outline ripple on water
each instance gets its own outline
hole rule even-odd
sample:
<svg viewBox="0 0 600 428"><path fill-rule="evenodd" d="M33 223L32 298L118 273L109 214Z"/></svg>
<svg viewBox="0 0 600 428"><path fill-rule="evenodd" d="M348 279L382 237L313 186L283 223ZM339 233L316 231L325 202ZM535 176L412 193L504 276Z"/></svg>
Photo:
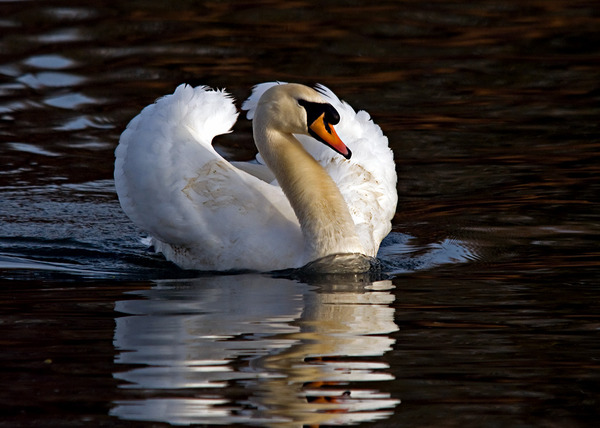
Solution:
<svg viewBox="0 0 600 428"><path fill-rule="evenodd" d="M60 70L70 68L76 66L77 62L71 59L61 55L55 54L46 54L44 55L37 55L26 58L22 63L26 66L31 67L39 69L52 70Z"/></svg>
<svg viewBox="0 0 600 428"><path fill-rule="evenodd" d="M414 237L406 234L392 232L383 241L379 251L378 256L384 266L384 270L391 274L398 274L430 269L442 265L464 263L475 261L481 258L477 251L477 247L474 243L453 238L446 238L436 242L425 244L413 242Z"/></svg>
<svg viewBox="0 0 600 428"><path fill-rule="evenodd" d="M98 104L98 100L96 100L83 94L74 92L63 94L55 95L45 98L44 103L53 107L57 107L67 109L73 109L89 104Z"/></svg>
<svg viewBox="0 0 600 428"><path fill-rule="evenodd" d="M6 143L9 148L10 146L13 150L24 153L30 153L43 156L47 156L52 157L61 156L61 153L53 152L47 149L43 148L38 145L25 143L14 142L10 142Z"/></svg>
<svg viewBox="0 0 600 428"><path fill-rule="evenodd" d="M46 71L42 72L25 74L16 80L33 89L40 90L46 88L66 88L78 86L84 83L87 79L80 75L69 73L54 71Z"/></svg>
<svg viewBox="0 0 600 428"><path fill-rule="evenodd" d="M33 272L41 271L50 272L55 272L63 274L69 274L88 277L103 278L114 276L119 274L115 272L87 269L72 263L50 262L41 261L28 258L0 255L0 270L10 271Z"/></svg>
<svg viewBox="0 0 600 428"><path fill-rule="evenodd" d="M38 43L65 43L83 41L87 36L81 29L75 28L66 28L48 32L44 34L37 35L31 40Z"/></svg>

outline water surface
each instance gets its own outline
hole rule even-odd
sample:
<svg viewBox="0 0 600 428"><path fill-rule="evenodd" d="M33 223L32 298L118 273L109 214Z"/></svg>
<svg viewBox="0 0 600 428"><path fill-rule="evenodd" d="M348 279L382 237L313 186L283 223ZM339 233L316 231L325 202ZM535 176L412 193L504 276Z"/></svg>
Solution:
<svg viewBox="0 0 600 428"><path fill-rule="evenodd" d="M593 1L371 2L324 1L317 7L308 2L249 1L227 2L16 1L0 3L0 256L1 426L29 426L308 425L573 427L593 426L599 415L600 365L599 207L600 21L597 5ZM381 251L382 273L364 276L290 277L265 274L220 275L180 270L145 248L142 234L120 210L112 181L113 151L126 124L142 108L183 82L227 88L241 104L255 83L273 80L326 84L356 108L367 110L388 136L397 161L399 203L392 230ZM233 133L216 139L217 149L231 159L242 160L254 156L250 125L241 119Z"/></svg>

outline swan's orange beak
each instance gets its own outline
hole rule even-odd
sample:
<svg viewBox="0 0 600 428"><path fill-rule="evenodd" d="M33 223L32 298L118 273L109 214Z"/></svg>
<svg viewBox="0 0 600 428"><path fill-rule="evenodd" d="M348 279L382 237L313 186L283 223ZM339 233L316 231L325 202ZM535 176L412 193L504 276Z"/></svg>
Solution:
<svg viewBox="0 0 600 428"><path fill-rule="evenodd" d="M325 121L325 113L322 113L313 123L309 125L309 129L314 136L321 141L329 146L334 150L339 153L347 159L351 158L351 151L340 139L332 125Z"/></svg>

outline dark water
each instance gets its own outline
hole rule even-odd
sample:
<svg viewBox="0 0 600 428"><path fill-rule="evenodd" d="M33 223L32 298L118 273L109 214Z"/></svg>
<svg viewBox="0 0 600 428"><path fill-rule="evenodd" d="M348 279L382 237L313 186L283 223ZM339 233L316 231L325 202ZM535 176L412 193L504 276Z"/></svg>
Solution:
<svg viewBox="0 0 600 428"><path fill-rule="evenodd" d="M361 423L379 426L594 427L600 413L600 182L600 9L596 1L425 1L371 2L185 1L1 1L0 5L0 427L155 426L200 424L294 426ZM383 276L288 278L252 274L223 276L181 271L145 249L139 232L121 212L112 183L113 151L127 122L144 106L182 82L227 88L241 102L255 83L278 80L326 84L355 107L368 110L389 137L397 159L399 204L393 230L381 252ZM254 154L249 124L243 121L216 145L232 159L248 159Z"/></svg>

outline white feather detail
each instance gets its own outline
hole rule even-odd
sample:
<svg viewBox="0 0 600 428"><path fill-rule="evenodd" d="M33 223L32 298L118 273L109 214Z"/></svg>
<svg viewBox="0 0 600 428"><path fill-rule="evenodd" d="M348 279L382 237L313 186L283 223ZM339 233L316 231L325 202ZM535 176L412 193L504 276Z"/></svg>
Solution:
<svg viewBox="0 0 600 428"><path fill-rule="evenodd" d="M134 118L123 133L116 151L115 184L122 207L131 220L152 237L155 248L181 267L189 269L212 270L248 269L264 271L301 266L309 261L302 258L303 238L298 221L287 199L276 182L268 183L270 176L258 154L257 160L261 165L253 166L229 163L211 147L214 136L230 132L238 114L230 95L223 91L180 85L173 94L160 98ZM389 232L397 201L396 178L393 155L381 130L364 111L356 112L326 87L319 84L316 89L340 113L341 121L334 127L341 139L353 152L352 159L346 160L324 145L305 135L295 135L305 148L326 170L338 186L348 207L360 240L369 256L375 256L381 241ZM279 81L256 85L242 107L252 120L260 96Z"/></svg>

